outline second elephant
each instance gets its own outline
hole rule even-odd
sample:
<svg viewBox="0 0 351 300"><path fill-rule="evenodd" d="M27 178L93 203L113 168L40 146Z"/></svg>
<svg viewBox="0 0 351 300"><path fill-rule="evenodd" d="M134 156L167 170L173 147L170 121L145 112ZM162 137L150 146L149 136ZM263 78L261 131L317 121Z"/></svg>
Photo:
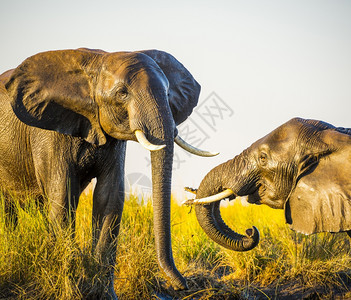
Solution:
<svg viewBox="0 0 351 300"><path fill-rule="evenodd" d="M237 251L246 251L255 247L259 241L259 231L254 227L246 231L246 235L238 234L228 227L222 219L220 212L220 200L224 198L233 199L238 196L248 196L248 203L265 204L273 208L284 209L286 221L292 229L305 234L310 234L320 232L346 232L350 235L351 221L351 129L336 127L322 121L294 118L257 141L237 156L211 170L202 181L196 193L196 199L184 202L190 204L195 204L196 215L199 223L208 236L222 246Z"/></svg>

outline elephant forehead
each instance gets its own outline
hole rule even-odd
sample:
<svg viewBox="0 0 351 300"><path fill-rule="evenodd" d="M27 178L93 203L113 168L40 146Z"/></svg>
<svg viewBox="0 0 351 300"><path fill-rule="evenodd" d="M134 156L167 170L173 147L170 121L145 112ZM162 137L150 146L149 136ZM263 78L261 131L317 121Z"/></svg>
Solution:
<svg viewBox="0 0 351 300"><path fill-rule="evenodd" d="M295 125L297 124L286 123L279 127L271 133L270 137L267 139L270 139L272 143L276 142L277 143L285 143L289 144L291 142L296 140L297 139L300 126Z"/></svg>
<svg viewBox="0 0 351 300"><path fill-rule="evenodd" d="M285 152L293 149L298 143L298 138L299 128L298 124L293 123L289 122L277 128L252 145L260 151L272 151L277 153L281 152Z"/></svg>
<svg viewBox="0 0 351 300"><path fill-rule="evenodd" d="M169 83L164 73L152 59L143 54L133 55L131 56L127 54L111 58L105 61L102 69L104 80L109 85L114 85L118 82L122 82L128 85L141 88L150 86L154 87L159 86L163 88L168 88ZM143 56L145 57L138 57Z"/></svg>
<svg viewBox="0 0 351 300"><path fill-rule="evenodd" d="M277 135L269 135L259 140L255 143L253 144L253 148L257 149L258 153L263 152L269 153L272 155L282 153L287 153L296 150L295 148L296 142L296 136L292 135L287 136Z"/></svg>
<svg viewBox="0 0 351 300"><path fill-rule="evenodd" d="M136 72L139 70L145 70L151 67L155 69L159 69L159 68L155 61L146 55L141 53L133 52L117 52L115 53L106 54L103 61L103 69L110 72L114 74L116 73L129 72Z"/></svg>

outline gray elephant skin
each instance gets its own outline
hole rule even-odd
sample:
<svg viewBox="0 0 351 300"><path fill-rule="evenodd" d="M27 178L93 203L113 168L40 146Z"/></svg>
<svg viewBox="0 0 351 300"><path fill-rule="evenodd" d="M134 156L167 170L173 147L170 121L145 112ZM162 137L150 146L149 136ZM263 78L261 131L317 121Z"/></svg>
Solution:
<svg viewBox="0 0 351 300"><path fill-rule="evenodd" d="M156 253L160 268L175 289L186 289L186 282L176 268L172 257L170 223L170 204L171 182L174 141L177 135L177 125L186 119L197 104L200 91L200 86L186 68L170 54L155 50L108 53L101 50L80 49L43 52L30 57L15 69L6 72L0 76L0 185L5 194L10 193L20 197L26 194L49 201L49 217L65 225L70 223L68 216L74 217L80 194L91 180L96 177L97 181L93 196L93 250L102 261L111 266L109 296L115 298L113 287L113 268L116 252L114 241L118 235L124 200L124 166L127 140L140 141L151 151L153 201ZM137 137L138 131L143 137Z"/></svg>
<svg viewBox="0 0 351 300"><path fill-rule="evenodd" d="M185 204L195 204L196 215L200 225L209 237L222 246L237 251L246 251L255 247L259 241L259 231L254 227L246 230L246 235L239 234L227 226L221 217L220 210L220 200L224 198L233 199L238 196L248 196L248 202L255 204L265 204L273 208L285 210L285 218L291 229L306 234L311 234L321 232L347 232L350 236L351 224L351 129L336 127L322 121L294 118L254 143L247 149L232 159L214 168L205 176L196 192L196 200L186 200Z"/></svg>

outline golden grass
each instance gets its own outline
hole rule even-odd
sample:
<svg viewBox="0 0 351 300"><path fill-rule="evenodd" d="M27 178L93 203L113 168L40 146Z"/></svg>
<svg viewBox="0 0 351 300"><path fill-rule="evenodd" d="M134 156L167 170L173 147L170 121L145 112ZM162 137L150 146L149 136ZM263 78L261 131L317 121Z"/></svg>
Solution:
<svg viewBox="0 0 351 300"><path fill-rule="evenodd" d="M157 299L161 294L180 299L240 299L259 295L263 297L279 297L280 291L299 286L303 290L311 289L319 295L332 295L339 290L344 295L350 286L351 266L350 241L346 234L342 233L333 235L328 233L309 236L304 236L291 231L285 224L283 211L270 209L264 206L253 206L244 207L238 202L222 209L222 214L227 223L237 231L242 233L254 224L261 232L261 242L255 249L244 253L229 251L212 242L202 231L197 222L194 211L172 202L172 237L173 251L177 267L188 279L189 291L174 292L165 282L158 268L154 250L152 207L149 201L139 205L134 196L126 201L118 244L115 286L119 299ZM77 215L77 232L73 240L71 230L59 228L49 222L32 201L20 209L18 204L19 216L17 228L6 226L2 199L0 202L0 298L45 299L70 299L93 298L100 290L102 284L99 280L105 269L91 256L91 195L81 197Z"/></svg>

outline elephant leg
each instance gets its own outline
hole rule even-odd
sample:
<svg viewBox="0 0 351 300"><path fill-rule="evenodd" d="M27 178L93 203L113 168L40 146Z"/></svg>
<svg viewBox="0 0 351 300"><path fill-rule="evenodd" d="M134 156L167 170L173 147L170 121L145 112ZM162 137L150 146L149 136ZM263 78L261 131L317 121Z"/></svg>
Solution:
<svg viewBox="0 0 351 300"><path fill-rule="evenodd" d="M48 200L48 214L50 220L64 227L71 225L73 230L75 225L75 213L81 191L80 187L79 168L79 161L77 159L82 151L78 140L57 133L52 131L45 131L33 128L31 132L30 141L32 146L32 151L33 163L37 186L43 197L44 201Z"/></svg>
<svg viewBox="0 0 351 300"><path fill-rule="evenodd" d="M108 190L99 184L99 178L95 188L93 202L93 250L95 255L104 266L109 266L107 274L108 298L117 298L114 291L114 266L116 262L116 253L117 239L119 232L124 202L124 186L123 179L120 179L117 187L112 182L111 185L115 186L115 190L109 189Z"/></svg>
<svg viewBox="0 0 351 300"><path fill-rule="evenodd" d="M71 227L74 234L75 226L75 214L80 194L80 187L77 176L67 171L63 173L61 172L54 173L50 175L44 187L44 192L49 202L49 218L52 222L57 223L61 226L65 228Z"/></svg>
<svg viewBox="0 0 351 300"><path fill-rule="evenodd" d="M107 277L108 283L108 291L105 291L107 298L117 298L113 288L114 276L114 267L116 260L116 253L117 239L119 232L124 203L124 167L125 143L120 142L117 148L118 157L112 158L117 154L110 154L110 159L105 163L101 173L98 177L93 196L93 220L92 224L93 242L93 251L96 256L104 266L109 266Z"/></svg>

